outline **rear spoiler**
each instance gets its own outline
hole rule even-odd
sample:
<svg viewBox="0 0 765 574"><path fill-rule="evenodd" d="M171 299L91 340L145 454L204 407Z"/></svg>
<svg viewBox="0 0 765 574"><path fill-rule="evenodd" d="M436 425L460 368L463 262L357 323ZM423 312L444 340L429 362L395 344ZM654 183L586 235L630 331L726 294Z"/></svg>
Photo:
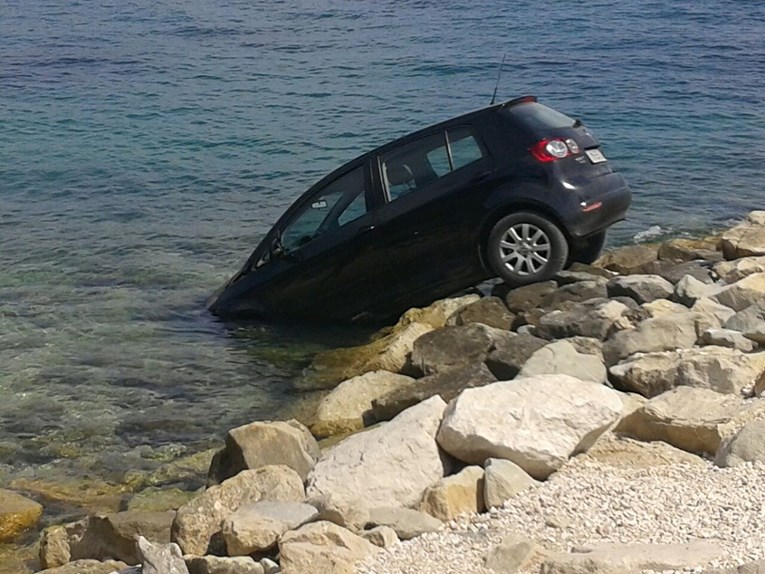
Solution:
<svg viewBox="0 0 765 574"><path fill-rule="evenodd" d="M499 106L505 108L509 108L519 104L526 103L535 103L538 101L536 96L530 95L526 95L516 98L512 99L503 103L499 104Z"/></svg>

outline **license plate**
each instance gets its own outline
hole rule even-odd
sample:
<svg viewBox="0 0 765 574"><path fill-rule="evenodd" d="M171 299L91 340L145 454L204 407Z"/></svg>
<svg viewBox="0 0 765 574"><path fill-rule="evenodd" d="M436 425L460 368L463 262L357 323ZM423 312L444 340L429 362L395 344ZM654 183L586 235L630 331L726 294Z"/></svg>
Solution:
<svg viewBox="0 0 765 574"><path fill-rule="evenodd" d="M585 153L590 160L593 164L600 163L607 161L605 156L600 150L596 149L586 150Z"/></svg>

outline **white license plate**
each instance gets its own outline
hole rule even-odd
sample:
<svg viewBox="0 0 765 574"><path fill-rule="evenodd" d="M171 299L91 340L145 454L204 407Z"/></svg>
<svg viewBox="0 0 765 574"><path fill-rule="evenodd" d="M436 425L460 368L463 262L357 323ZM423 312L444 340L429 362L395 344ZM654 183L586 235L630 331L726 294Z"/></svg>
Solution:
<svg viewBox="0 0 765 574"><path fill-rule="evenodd" d="M600 163L607 161L606 157L604 155L600 150L596 149L586 150L585 152L587 156L593 164Z"/></svg>

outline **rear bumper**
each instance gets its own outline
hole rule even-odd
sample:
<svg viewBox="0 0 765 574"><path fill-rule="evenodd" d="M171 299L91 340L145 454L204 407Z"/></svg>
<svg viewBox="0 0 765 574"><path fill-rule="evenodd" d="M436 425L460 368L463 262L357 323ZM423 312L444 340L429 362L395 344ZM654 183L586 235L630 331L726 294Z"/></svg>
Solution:
<svg viewBox="0 0 765 574"><path fill-rule="evenodd" d="M624 179L617 173L612 173L598 181L595 189L587 189L588 193L580 195L575 205L570 205L569 211L564 218L564 223L570 236L574 238L582 238L603 231L615 223L624 219L631 202L632 194Z"/></svg>

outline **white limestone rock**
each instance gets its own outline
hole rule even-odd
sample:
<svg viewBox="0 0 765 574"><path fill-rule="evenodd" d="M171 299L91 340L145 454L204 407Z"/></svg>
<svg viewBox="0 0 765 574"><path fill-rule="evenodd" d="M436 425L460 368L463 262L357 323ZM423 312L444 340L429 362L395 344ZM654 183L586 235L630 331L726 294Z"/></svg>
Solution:
<svg viewBox="0 0 765 574"><path fill-rule="evenodd" d="M573 454L586 451L603 432L620 417L623 403L616 392L602 385L584 381L565 375L542 375L518 380L495 383L481 388L466 390L449 405L438 433L438 441L442 448L460 460L472 464L481 464L488 458L503 458L513 461L534 478L544 479L557 469Z"/></svg>

